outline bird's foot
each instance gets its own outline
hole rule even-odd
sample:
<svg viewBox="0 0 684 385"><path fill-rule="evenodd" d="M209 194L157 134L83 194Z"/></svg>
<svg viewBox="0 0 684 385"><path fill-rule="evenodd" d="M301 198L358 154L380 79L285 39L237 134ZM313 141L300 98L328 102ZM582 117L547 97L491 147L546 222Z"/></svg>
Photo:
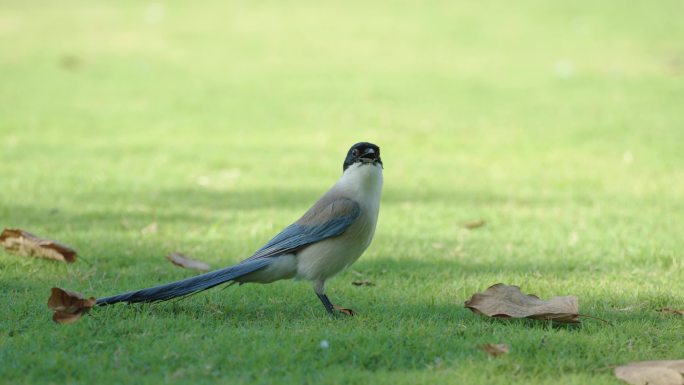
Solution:
<svg viewBox="0 0 684 385"><path fill-rule="evenodd" d="M329 299L325 294L317 294L317 295L323 304L327 312L332 316L336 316L335 309L341 313L349 316L353 316L354 312L350 309L341 307L336 305L333 305Z"/></svg>
<svg viewBox="0 0 684 385"><path fill-rule="evenodd" d="M334 305L334 309L338 310L339 312L349 316L353 316L354 315L354 311L352 309L346 308L336 305Z"/></svg>

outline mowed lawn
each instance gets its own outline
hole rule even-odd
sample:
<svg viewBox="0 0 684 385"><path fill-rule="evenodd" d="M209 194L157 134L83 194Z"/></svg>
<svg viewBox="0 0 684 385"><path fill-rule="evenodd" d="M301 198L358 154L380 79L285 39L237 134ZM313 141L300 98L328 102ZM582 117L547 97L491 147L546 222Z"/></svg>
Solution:
<svg viewBox="0 0 684 385"><path fill-rule="evenodd" d="M3 1L0 5L0 227L19 227L75 247L81 258L73 265L13 256L0 250L0 384L161 384L249 383L278 384L617 384L611 368L633 360L684 358L684 318L657 312L662 307L684 309L684 27L682 2L577 1L573 2L404 2L383 0L370 2L265 1L203 2ZM216 289L179 301L153 305L101 307L71 326L54 325L46 301L53 285L99 297L185 278L194 273L171 265L163 256L178 250L219 268L242 260L300 215L340 177L345 151L356 141L371 141L381 146L386 181L374 244L354 266L327 284L332 301L356 310L356 317L329 318L307 282L283 282ZM463 300L499 281L543 297L578 295L582 312L611 322L585 319L579 327L554 326L549 323L488 320L463 309ZM511 346L508 356L490 360L477 346L501 342ZM465 229L464 222L485 220L482 228ZM352 286L359 278L376 286Z"/></svg>

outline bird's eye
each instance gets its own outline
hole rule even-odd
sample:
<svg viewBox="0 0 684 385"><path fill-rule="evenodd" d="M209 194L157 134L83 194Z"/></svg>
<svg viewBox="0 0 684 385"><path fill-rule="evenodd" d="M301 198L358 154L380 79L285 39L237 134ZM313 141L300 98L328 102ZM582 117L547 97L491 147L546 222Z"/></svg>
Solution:
<svg viewBox="0 0 684 385"><path fill-rule="evenodd" d="M357 149L353 149L352 152L352 156L357 157L359 154L359 150Z"/></svg>

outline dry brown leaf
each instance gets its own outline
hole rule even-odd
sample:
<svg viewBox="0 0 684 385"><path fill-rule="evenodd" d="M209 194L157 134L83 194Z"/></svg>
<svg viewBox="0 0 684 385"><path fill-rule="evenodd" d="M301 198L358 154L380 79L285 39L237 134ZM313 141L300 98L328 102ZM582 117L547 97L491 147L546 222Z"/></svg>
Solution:
<svg viewBox="0 0 684 385"><path fill-rule="evenodd" d="M56 260L72 263L76 261L77 256L77 252L70 247L59 243L55 241L41 238L24 230L18 229L4 229L0 236L0 242L8 252L22 256L30 256Z"/></svg>
<svg viewBox="0 0 684 385"><path fill-rule="evenodd" d="M54 321L61 324L68 324L76 321L83 315L89 311L92 307L96 305L96 297L85 298L83 294L62 289L54 286L51 290L51 294L47 304L49 308L55 311L53 318Z"/></svg>
<svg viewBox="0 0 684 385"><path fill-rule="evenodd" d="M476 313L497 318L529 318L539 320L550 320L565 323L579 323L578 304L578 299L574 296L555 297L547 301L541 300L536 295L524 295L518 286L511 286L499 283L490 287L484 292L475 294L465 302L465 307Z"/></svg>
<svg viewBox="0 0 684 385"><path fill-rule="evenodd" d="M481 346L479 348L485 352L491 357L497 357L508 354L509 350L509 349L508 345L504 344L493 344L489 343Z"/></svg>
<svg viewBox="0 0 684 385"><path fill-rule="evenodd" d="M615 368L614 373L616 377L631 384L640 385L684 385L684 360L664 360L660 361L649 361L635 362Z"/></svg>
<svg viewBox="0 0 684 385"><path fill-rule="evenodd" d="M665 307L667 308L662 308L657 310L658 312L675 315L684 315L684 310L677 310L669 308Z"/></svg>
<svg viewBox="0 0 684 385"><path fill-rule="evenodd" d="M480 219L481 220L477 220L464 223L463 226L468 229L473 229L478 228L484 226L486 222L485 221Z"/></svg>
<svg viewBox="0 0 684 385"><path fill-rule="evenodd" d="M209 265L203 262L195 260L177 252L175 252L165 257L165 258L175 265L184 268L197 270L205 272L211 269Z"/></svg>
<svg viewBox="0 0 684 385"><path fill-rule="evenodd" d="M361 280L356 280L352 282L352 285L357 286L375 286L375 284L368 280L365 279Z"/></svg>
<svg viewBox="0 0 684 385"><path fill-rule="evenodd" d="M348 316L354 316L355 314L355 312L351 309L345 308L337 305L333 305L334 309L335 309Z"/></svg>

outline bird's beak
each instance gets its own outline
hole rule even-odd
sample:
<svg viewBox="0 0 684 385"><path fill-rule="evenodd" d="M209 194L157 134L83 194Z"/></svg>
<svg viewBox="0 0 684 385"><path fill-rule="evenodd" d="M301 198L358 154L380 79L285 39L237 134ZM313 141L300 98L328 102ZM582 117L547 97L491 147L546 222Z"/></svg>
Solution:
<svg viewBox="0 0 684 385"><path fill-rule="evenodd" d="M377 159L377 155L374 149L370 148L367 148L364 152L359 158L362 162L367 163L371 163L376 161Z"/></svg>

